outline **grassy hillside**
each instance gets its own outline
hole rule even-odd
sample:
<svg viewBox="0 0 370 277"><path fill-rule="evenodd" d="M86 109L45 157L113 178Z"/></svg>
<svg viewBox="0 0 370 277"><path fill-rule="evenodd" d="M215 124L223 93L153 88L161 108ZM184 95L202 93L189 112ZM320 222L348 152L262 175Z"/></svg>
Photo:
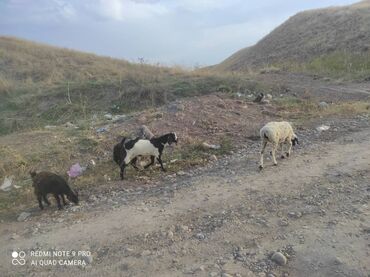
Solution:
<svg viewBox="0 0 370 277"><path fill-rule="evenodd" d="M250 84L245 79L235 76L200 73L192 73L176 68L171 68L141 64L134 64L126 61L54 47L14 38L6 37L0 37L0 135L24 129L40 127L47 124L59 124L71 121L83 120L106 112L117 113L125 113L157 106L178 98L210 93L224 88L237 89Z"/></svg>
<svg viewBox="0 0 370 277"><path fill-rule="evenodd" d="M292 17L274 30L255 45L241 50L236 53L215 67L217 70L241 70L246 71L252 69L274 66L297 67L305 69L312 69L326 71L331 71L332 66L334 72L338 70L344 73L349 72L362 72L364 76L370 73L370 1L368 0L349 6L343 7L334 7L323 9L302 12ZM343 64L342 68L338 68L337 64Z"/></svg>

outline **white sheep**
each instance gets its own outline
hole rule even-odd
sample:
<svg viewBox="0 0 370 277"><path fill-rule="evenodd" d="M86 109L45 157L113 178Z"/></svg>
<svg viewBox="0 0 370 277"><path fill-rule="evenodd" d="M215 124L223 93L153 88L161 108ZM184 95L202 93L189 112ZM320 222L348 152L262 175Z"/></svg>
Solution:
<svg viewBox="0 0 370 277"><path fill-rule="evenodd" d="M261 128L260 134L262 141L260 157L260 163L259 168L263 170L263 155L267 144L269 141L272 145L272 152L273 162L276 167L277 163L275 156L275 153L279 144L281 145L281 158L285 158L283 150L284 143L289 145L288 151L286 152L286 156L289 157L291 151L292 145L298 144L298 139L294 132L292 127L290 123L285 121L281 122L270 122Z"/></svg>

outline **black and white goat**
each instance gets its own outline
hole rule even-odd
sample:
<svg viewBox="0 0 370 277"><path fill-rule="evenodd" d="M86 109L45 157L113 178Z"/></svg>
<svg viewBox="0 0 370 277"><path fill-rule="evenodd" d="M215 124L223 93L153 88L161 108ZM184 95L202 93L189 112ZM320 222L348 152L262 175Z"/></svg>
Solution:
<svg viewBox="0 0 370 277"><path fill-rule="evenodd" d="M116 163L120 166L120 176L123 181L124 177L124 172L126 165L131 164L135 169L139 169L136 166L136 161L138 156L150 156L152 161L143 168L147 168L154 164L156 158L161 166L162 171L165 171L161 157L163 151L166 144L170 145L173 143L177 143L177 137L176 133L169 133L159 137L154 137L149 140L137 138L132 140L128 140L124 137L121 142L115 145L113 151L113 158Z"/></svg>

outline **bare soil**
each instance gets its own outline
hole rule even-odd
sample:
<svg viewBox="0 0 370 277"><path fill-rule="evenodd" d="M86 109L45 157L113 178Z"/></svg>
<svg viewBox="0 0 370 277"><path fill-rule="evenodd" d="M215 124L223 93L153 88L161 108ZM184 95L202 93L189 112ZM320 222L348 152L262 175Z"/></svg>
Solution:
<svg viewBox="0 0 370 277"><path fill-rule="evenodd" d="M186 276L293 276L368 276L370 272L369 254L370 218L369 202L370 198L370 133L369 118L360 116L352 119L336 120L335 130L319 133L311 125L300 130L301 144L289 159L281 160L276 168L266 161L266 169L260 173L257 169L259 142L251 142L231 155L200 168L185 172L180 175L163 177L158 186L129 188L122 182L122 189L81 200L81 206L70 206L64 211L56 211L54 205L42 213L34 209L30 218L23 222L12 221L0 223L1 252L0 263L2 276L50 276L58 274L69 276ZM51 250L49 249L78 250L90 250L94 256L87 266L31 266L29 255L25 266L12 266L11 261L11 251ZM269 258L274 251L281 251L288 259L287 265L279 266Z"/></svg>

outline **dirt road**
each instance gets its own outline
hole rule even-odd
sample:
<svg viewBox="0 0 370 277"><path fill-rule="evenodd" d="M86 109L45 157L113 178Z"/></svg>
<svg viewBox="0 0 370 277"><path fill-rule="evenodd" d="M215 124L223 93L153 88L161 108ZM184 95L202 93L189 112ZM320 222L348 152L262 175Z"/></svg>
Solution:
<svg viewBox="0 0 370 277"><path fill-rule="evenodd" d="M85 197L80 207L71 206L61 213L52 207L41 214L36 208L25 222L10 221L0 223L0 264L1 276L47 276L59 274L68 276L206 276L370 276L370 130L367 118L360 124L339 129L327 136L313 131L304 133L301 146L294 151L291 158L279 161L279 166L273 167L268 159L264 171L258 172L257 167L259 142L252 142L229 157L217 161L207 167L167 178L158 186L149 188L127 189L106 195ZM82 258L88 266L31 266L31 259L30 250L91 250L92 259ZM14 250L26 252L26 265L11 265L11 254ZM271 260L271 254L279 250L287 259L287 265L278 265Z"/></svg>

